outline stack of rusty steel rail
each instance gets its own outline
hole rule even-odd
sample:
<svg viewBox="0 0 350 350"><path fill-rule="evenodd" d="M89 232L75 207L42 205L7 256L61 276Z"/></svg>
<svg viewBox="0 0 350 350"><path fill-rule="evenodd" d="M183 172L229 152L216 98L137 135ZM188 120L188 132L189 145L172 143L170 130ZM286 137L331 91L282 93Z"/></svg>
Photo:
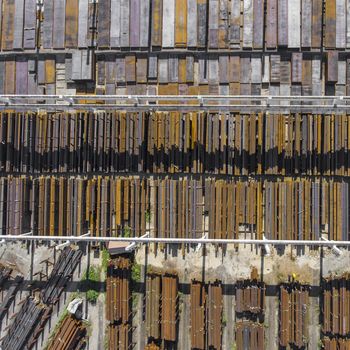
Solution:
<svg viewBox="0 0 350 350"><path fill-rule="evenodd" d="M307 346L308 338L308 329L309 325L308 320L309 298L309 286L302 285L298 283L293 283L289 284L284 284L280 286L280 308L279 312L280 318L280 323L279 338L280 346L284 347L291 346L295 348L303 348Z"/></svg>
<svg viewBox="0 0 350 350"><path fill-rule="evenodd" d="M205 284L194 279L191 284L191 347L194 349L201 349L203 350L208 348L217 350L221 349L222 335L222 320L223 300L222 287L219 281L213 283Z"/></svg>
<svg viewBox="0 0 350 350"><path fill-rule="evenodd" d="M121 350L128 349L131 344L131 285L131 260L127 257L121 256L110 261L107 271L107 282L106 305L106 317L109 322L108 330L109 348L111 350L119 349Z"/></svg>
<svg viewBox="0 0 350 350"><path fill-rule="evenodd" d="M325 344L329 344L331 350L335 344L342 349L346 346L350 347L350 274L345 274L341 276L333 276L329 278L323 279L322 284L323 289L322 312L322 331Z"/></svg>
<svg viewBox="0 0 350 350"><path fill-rule="evenodd" d="M54 266L46 284L40 294L40 302L28 297L17 314L7 333L3 339L3 349L30 349L34 347L46 323L51 315L53 306L58 302L59 298L77 266L82 254L80 250L65 247ZM17 339L15 335L22 334ZM26 320L23 324L22 319Z"/></svg>
<svg viewBox="0 0 350 350"><path fill-rule="evenodd" d="M265 286L263 282L258 282L255 280L244 280L242 281L238 281L236 288L236 306L235 310L238 315L238 317L243 318L243 317L251 319L263 318L264 309L265 303Z"/></svg>
<svg viewBox="0 0 350 350"><path fill-rule="evenodd" d="M177 332L178 310L178 279L176 275L166 274L162 276L161 318L161 333L162 339L168 342L175 342L177 339Z"/></svg>
<svg viewBox="0 0 350 350"><path fill-rule="evenodd" d="M147 344L144 349L145 350L160 350L160 347L156 344L154 342L150 342L152 343Z"/></svg>
<svg viewBox="0 0 350 350"><path fill-rule="evenodd" d="M327 337L323 339L323 342L324 350L349 350L350 348L350 339L334 338L329 338Z"/></svg>
<svg viewBox="0 0 350 350"><path fill-rule="evenodd" d="M350 176L350 158L348 146L350 115L328 115L293 113L287 115L270 113L253 113L249 114L231 113L171 112L129 113L114 111L109 113L104 112L42 113L37 114L9 113L0 113L0 133L3 141L0 145L0 170L9 173L105 173L128 172L246 175L263 174L272 175L331 175ZM24 137L25 133L32 137ZM22 133L17 130L22 128Z"/></svg>
<svg viewBox="0 0 350 350"><path fill-rule="evenodd" d="M151 340L170 342L176 342L177 338L178 306L178 279L176 275L168 273L162 275L155 273L147 274L146 281L146 331L147 337Z"/></svg>
<svg viewBox="0 0 350 350"><path fill-rule="evenodd" d="M244 350L248 349L251 350L264 350L265 345L264 336L264 325L261 323L252 322L248 321L241 321L236 323L236 350Z"/></svg>
<svg viewBox="0 0 350 350"><path fill-rule="evenodd" d="M146 325L146 332L147 338L156 339L161 339L161 330L160 332L161 324L161 304L162 300L161 279L161 274L147 274L146 279L146 313L145 317Z"/></svg>
<svg viewBox="0 0 350 350"><path fill-rule="evenodd" d="M60 350L75 349L77 350L82 349L86 341L85 338L87 331L86 327L82 321L77 319L71 315L67 315L64 319L62 323L52 339L49 344L47 350Z"/></svg>
<svg viewBox="0 0 350 350"><path fill-rule="evenodd" d="M30 297L28 297L23 304L20 310L16 315L14 320L9 327L7 332L1 342L1 349L6 350L15 350L32 349L34 346L47 320L51 316L52 308L41 304Z"/></svg>
<svg viewBox="0 0 350 350"><path fill-rule="evenodd" d="M201 238L207 232L209 237L215 239L238 238L244 231L250 233L246 238L261 239L264 232L267 239L319 240L323 234L327 233L330 240L348 240L350 223L350 178L319 179L311 177L274 179L256 178L243 179L238 177L222 179L218 178L181 176L177 177L141 174L140 176L66 176L0 177L0 231L4 234L18 234L31 231L36 235L71 235L78 236L90 230L91 235L100 236L123 236L128 226L130 236L140 236L148 232L149 226L145 213L148 212L152 218L153 233L155 237Z"/></svg>
<svg viewBox="0 0 350 350"><path fill-rule="evenodd" d="M78 249L73 249L69 246L64 248L60 255L58 260L54 266L45 287L41 292L41 298L43 302L48 305L55 304L64 290L68 282L71 278L80 260L82 255L82 251Z"/></svg>
<svg viewBox="0 0 350 350"><path fill-rule="evenodd" d="M23 280L23 276L21 275L17 275L11 283L11 284L5 296L0 305L0 324L5 317L11 304L14 299L19 288Z"/></svg>

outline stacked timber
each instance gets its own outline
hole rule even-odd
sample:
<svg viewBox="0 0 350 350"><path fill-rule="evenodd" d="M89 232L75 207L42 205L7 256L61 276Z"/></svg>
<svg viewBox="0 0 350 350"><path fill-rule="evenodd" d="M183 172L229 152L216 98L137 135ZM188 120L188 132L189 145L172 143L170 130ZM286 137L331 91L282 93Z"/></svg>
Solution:
<svg viewBox="0 0 350 350"><path fill-rule="evenodd" d="M350 347L350 339L334 338L324 338L323 340L324 350L348 350Z"/></svg>
<svg viewBox="0 0 350 350"><path fill-rule="evenodd" d="M68 315L64 320L56 332L52 340L48 346L48 350L54 350L77 349L81 349L85 343L85 337L87 330L82 321L76 319L73 315Z"/></svg>
<svg viewBox="0 0 350 350"><path fill-rule="evenodd" d="M131 293L130 289L131 275L131 262L129 258L121 256L110 261L107 271L107 282L106 305L106 317L109 322L108 329L109 349L118 350L128 349L131 343Z"/></svg>
<svg viewBox="0 0 350 350"><path fill-rule="evenodd" d="M308 286L304 286L297 284L292 284L290 285L281 285L280 290L280 325L279 340L281 347L293 346L297 348L302 348L307 346L308 338L308 326L309 328L308 319L309 297L309 290Z"/></svg>
<svg viewBox="0 0 350 350"><path fill-rule="evenodd" d="M264 325L261 323L256 323L248 321L240 321L236 323L236 344L237 350L243 350L247 349L254 350L264 350L265 346L264 335Z"/></svg>
<svg viewBox="0 0 350 350"><path fill-rule="evenodd" d="M206 349L207 347L218 350L221 349L222 343L222 321L223 299L221 283L217 281L213 283L205 284L194 279L191 284L191 349Z"/></svg>

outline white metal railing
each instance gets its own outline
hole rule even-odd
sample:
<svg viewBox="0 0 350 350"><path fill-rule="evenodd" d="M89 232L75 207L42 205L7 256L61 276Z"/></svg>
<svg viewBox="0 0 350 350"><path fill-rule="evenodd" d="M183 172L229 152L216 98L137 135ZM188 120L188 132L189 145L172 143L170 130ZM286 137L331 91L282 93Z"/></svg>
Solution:
<svg viewBox="0 0 350 350"><path fill-rule="evenodd" d="M305 246L346 247L350 247L350 241L339 241L317 240L282 240L254 239L215 239L203 237L201 238L167 238L145 237L102 237L90 236L86 235L74 236L45 236L23 235L0 235L0 239L4 242L9 241L52 241L65 242L69 241L70 243L77 242L118 242L141 243L145 244L150 243L177 244L216 244L220 245L237 244L244 244L260 246L265 246L266 244L273 245L284 245Z"/></svg>
<svg viewBox="0 0 350 350"><path fill-rule="evenodd" d="M69 109L100 110L120 109L133 110L149 110L153 109L162 110L177 110L181 111L192 110L209 110L266 111L301 111L318 113L316 111L323 110L337 112L350 111L350 96L289 96L233 95L131 95L0 95L0 110L10 109L15 110L65 110Z"/></svg>

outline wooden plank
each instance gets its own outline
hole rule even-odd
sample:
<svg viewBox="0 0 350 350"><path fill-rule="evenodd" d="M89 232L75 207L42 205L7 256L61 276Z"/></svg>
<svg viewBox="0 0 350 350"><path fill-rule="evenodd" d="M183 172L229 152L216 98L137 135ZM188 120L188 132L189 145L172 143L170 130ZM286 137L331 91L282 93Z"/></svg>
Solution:
<svg viewBox="0 0 350 350"><path fill-rule="evenodd" d="M150 8L150 0L140 0L140 47L148 47L149 43L149 28Z"/></svg>
<svg viewBox="0 0 350 350"><path fill-rule="evenodd" d="M28 62L22 59L17 61L16 62L16 94L21 94L19 95L27 94L28 92Z"/></svg>
<svg viewBox="0 0 350 350"><path fill-rule="evenodd" d="M14 22L15 0L3 0L3 4L2 29L2 50L12 50L13 48L13 40Z"/></svg>
<svg viewBox="0 0 350 350"><path fill-rule="evenodd" d="M84 80L93 80L94 66L94 57L91 50L81 50L81 79Z"/></svg>
<svg viewBox="0 0 350 350"><path fill-rule="evenodd" d="M270 56L271 68L271 74L270 79L271 83L279 83L280 81L280 55L272 55Z"/></svg>
<svg viewBox="0 0 350 350"><path fill-rule="evenodd" d="M15 94L15 62L12 58L12 60L7 60L5 64L5 94Z"/></svg>
<svg viewBox="0 0 350 350"><path fill-rule="evenodd" d="M151 36L152 34L151 40L152 46L158 46L156 47L162 46L162 12L163 14L162 5L162 0L152 0L152 31Z"/></svg>
<svg viewBox="0 0 350 350"><path fill-rule="evenodd" d="M162 46L166 48L173 48L175 43L175 0L163 0L163 12L162 35Z"/></svg>
<svg viewBox="0 0 350 350"><path fill-rule="evenodd" d="M16 0L15 3L14 27L13 50L14 49L22 49L23 47L23 39L24 19L24 0Z"/></svg>
<svg viewBox="0 0 350 350"><path fill-rule="evenodd" d="M291 48L299 48L300 46L300 0L288 0L288 47Z"/></svg>
<svg viewBox="0 0 350 350"><path fill-rule="evenodd" d="M251 0L243 0L243 48L251 48L253 45L253 1Z"/></svg>
<svg viewBox="0 0 350 350"><path fill-rule="evenodd" d="M175 47L177 47L181 48L186 47L187 43L187 0L177 0L175 6L176 15L175 18Z"/></svg>
<svg viewBox="0 0 350 350"><path fill-rule="evenodd" d="M231 44L235 46L240 45L240 24L241 20L240 19L241 13L241 9L240 0L231 0L230 17L230 25L229 36L230 44Z"/></svg>
<svg viewBox="0 0 350 350"><path fill-rule="evenodd" d="M334 48L336 43L336 2L334 1L326 1L325 4L325 23L324 46L327 48Z"/></svg>
<svg viewBox="0 0 350 350"><path fill-rule="evenodd" d="M110 12L111 19L110 22L110 44L111 48L119 48L120 46L121 34L121 1L119 0L110 0L110 7L111 5Z"/></svg>
<svg viewBox="0 0 350 350"><path fill-rule="evenodd" d="M110 0L102 0L98 2L98 17L104 20L98 20L97 27L98 34L97 39L97 43L98 47L103 48L107 48L111 45L109 40L110 36L110 15L111 17L110 9L111 3L110 5Z"/></svg>
<svg viewBox="0 0 350 350"><path fill-rule="evenodd" d="M190 47L196 47L197 45L197 0L187 0L187 46Z"/></svg>
<svg viewBox="0 0 350 350"><path fill-rule="evenodd" d="M208 44L209 48L218 48L218 42L219 20L219 0L209 0L209 12L208 33Z"/></svg>
<svg viewBox="0 0 350 350"><path fill-rule="evenodd" d="M82 60L81 51L79 50L75 50L72 55L72 80L81 80L82 77L81 72Z"/></svg>
<svg viewBox="0 0 350 350"><path fill-rule="evenodd" d="M264 1L262 0L254 0L254 10L253 31L253 47L256 49L262 49L264 44L263 42L264 30Z"/></svg>
<svg viewBox="0 0 350 350"><path fill-rule="evenodd" d="M53 58L47 58L45 61L45 83L47 84L51 84L55 83L56 79L55 72L56 74L55 63L55 59Z"/></svg>
<svg viewBox="0 0 350 350"><path fill-rule="evenodd" d="M277 45L277 0L267 0L267 15L266 19L267 23L266 28L266 47L269 48L275 48Z"/></svg>
<svg viewBox="0 0 350 350"><path fill-rule="evenodd" d="M47 1L49 2L45 3L44 10L44 15L42 27L42 44L44 48L52 48L53 44L53 24L54 16L53 18L54 10L54 5L53 1Z"/></svg>
<svg viewBox="0 0 350 350"><path fill-rule="evenodd" d="M126 81L126 75L125 58L123 57L117 57L115 63L116 61L116 82L119 83L125 83Z"/></svg>
<svg viewBox="0 0 350 350"><path fill-rule="evenodd" d="M129 47L130 43L130 30L129 26L130 8L129 0L121 0L121 37L120 46L123 47ZM138 17L136 20L139 21Z"/></svg>
<svg viewBox="0 0 350 350"><path fill-rule="evenodd" d="M345 0L336 0L336 48L345 48L346 44L346 5Z"/></svg>
<svg viewBox="0 0 350 350"><path fill-rule="evenodd" d="M25 3L24 25L23 44L23 48L26 49L34 49L36 45L36 0L26 0Z"/></svg>
<svg viewBox="0 0 350 350"><path fill-rule="evenodd" d="M137 60L136 66L137 72L136 70L137 78L137 83L147 83L147 58L145 57L138 57Z"/></svg>
<svg viewBox="0 0 350 350"><path fill-rule="evenodd" d="M312 48L320 48L321 46L322 34L322 12L323 1L321 0L312 0L312 43L311 41Z"/></svg>
<svg viewBox="0 0 350 350"><path fill-rule="evenodd" d="M304 47L311 47L312 31L312 0L303 0L302 3L302 18L301 22L302 26L301 37L301 46Z"/></svg>
<svg viewBox="0 0 350 350"><path fill-rule="evenodd" d="M281 46L288 46L288 4L287 0L278 0L278 45Z"/></svg>
<svg viewBox="0 0 350 350"><path fill-rule="evenodd" d="M346 5L346 47L349 48L350 46L350 1L348 0L347 0Z"/></svg>
<svg viewBox="0 0 350 350"><path fill-rule="evenodd" d="M336 83L338 79L338 52L336 51L329 51L327 54L327 72L326 81L329 83Z"/></svg>
<svg viewBox="0 0 350 350"><path fill-rule="evenodd" d="M130 46L133 47L139 47L140 45L140 9L140 0L130 0L130 15L131 13L130 20Z"/></svg>
<svg viewBox="0 0 350 350"><path fill-rule="evenodd" d="M197 0L197 13L198 23L197 36L198 34L197 41L197 46L200 47L205 47L207 44L207 0Z"/></svg>
<svg viewBox="0 0 350 350"><path fill-rule="evenodd" d="M65 44L65 8L66 0L54 0L54 9L53 24L51 23L53 27L53 48L58 49L63 49Z"/></svg>
<svg viewBox="0 0 350 350"><path fill-rule="evenodd" d="M174 55L170 55L168 59L168 76L169 82L173 83L177 83L178 81L178 57Z"/></svg>
<svg viewBox="0 0 350 350"><path fill-rule="evenodd" d="M219 83L222 84L228 84L229 82L229 56L225 55L226 56L220 55L219 58L219 63L218 67L219 71Z"/></svg>
<svg viewBox="0 0 350 350"><path fill-rule="evenodd" d="M218 42L218 47L224 49L228 48L228 40L229 20L229 13L228 15L229 7L229 1L227 0L221 0L219 3L219 11Z"/></svg>
<svg viewBox="0 0 350 350"><path fill-rule="evenodd" d="M158 60L156 55L154 54L150 54L148 57L148 78L151 79L157 79L158 75Z"/></svg>
<svg viewBox="0 0 350 350"><path fill-rule="evenodd" d="M301 83L302 81L302 53L298 53L294 52L293 54L292 52L292 83Z"/></svg>
<svg viewBox="0 0 350 350"><path fill-rule="evenodd" d="M168 71L168 59L166 58L160 58L158 61L159 78L158 79L159 83L167 83L169 82Z"/></svg>
<svg viewBox="0 0 350 350"><path fill-rule="evenodd" d="M126 82L135 82L136 80L136 59L135 55L129 55L125 56L125 72Z"/></svg>
<svg viewBox="0 0 350 350"><path fill-rule="evenodd" d="M88 46L88 1L86 0L79 0L79 6L78 27L78 47L82 47L84 48Z"/></svg>
<svg viewBox="0 0 350 350"><path fill-rule="evenodd" d="M262 80L262 66L261 57L258 57L252 56L251 61L251 83L254 84L261 84Z"/></svg>
<svg viewBox="0 0 350 350"><path fill-rule="evenodd" d="M79 9L79 5L78 0L66 0L66 12L65 31L66 37L65 44L67 48L76 48L78 44L78 19L79 15L78 11Z"/></svg>

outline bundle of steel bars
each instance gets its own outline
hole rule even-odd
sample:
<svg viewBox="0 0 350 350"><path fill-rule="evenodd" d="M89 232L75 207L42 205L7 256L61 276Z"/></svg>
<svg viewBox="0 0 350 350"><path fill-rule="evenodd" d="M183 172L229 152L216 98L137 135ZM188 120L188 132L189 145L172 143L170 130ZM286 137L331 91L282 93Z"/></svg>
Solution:
<svg viewBox="0 0 350 350"><path fill-rule="evenodd" d="M264 283L259 282L251 280L246 280L242 281L238 281L236 289L236 304L235 311L239 314L248 317L260 315L264 314L265 296L265 287Z"/></svg>
<svg viewBox="0 0 350 350"><path fill-rule="evenodd" d="M222 321L223 299L222 288L221 283L217 281L213 283L205 284L194 279L191 284L191 349L205 349L209 348L218 350L221 349L222 333Z"/></svg>
<svg viewBox="0 0 350 350"><path fill-rule="evenodd" d="M159 339L161 335L160 329L161 323L161 319L160 315L161 311L161 304L162 300L161 295L161 275L157 274L147 274L146 279L146 313L145 317L146 325L146 330L147 338Z"/></svg>
<svg viewBox="0 0 350 350"><path fill-rule="evenodd" d="M236 323L236 346L237 350L243 350L247 349L252 350L264 350L265 346L264 335L264 325L260 323L256 323L248 321L241 321Z"/></svg>
<svg viewBox="0 0 350 350"><path fill-rule="evenodd" d="M48 346L48 350L56 350L77 349L81 349L85 341L85 337L87 330L85 326L82 321L77 319L71 315L67 315L60 326L56 332L54 337Z"/></svg>
<svg viewBox="0 0 350 350"><path fill-rule="evenodd" d="M348 350L350 347L350 339L334 338L324 338L323 340L324 350Z"/></svg>
<svg viewBox="0 0 350 350"><path fill-rule="evenodd" d="M137 237L147 233L150 228L154 237L187 238L201 238L207 231L209 238L238 238L244 234L248 238L262 239L263 234L269 239L319 240L325 233L330 240L350 240L349 222L350 218L349 194L350 190L348 179L287 178L277 179L237 179L195 178L183 176L178 178L138 176L122 177L116 176L68 177L64 176L30 177L15 177L9 176L0 178L0 233L5 234L18 234L31 231L38 235L80 235L90 231L90 235L103 236L122 236L126 234Z"/></svg>
<svg viewBox="0 0 350 350"><path fill-rule="evenodd" d="M108 328L109 350L128 350L131 344L131 291L130 287L131 279L131 260L127 257L120 256L109 261L107 272L106 314L106 317L109 322Z"/></svg>
<svg viewBox="0 0 350 350"><path fill-rule="evenodd" d="M11 304L15 298L17 291L18 291L23 280L23 276L21 275L17 275L12 282L5 296L0 305L0 323L1 323L3 319L4 319L8 312L8 310Z"/></svg>
<svg viewBox="0 0 350 350"><path fill-rule="evenodd" d="M309 287L298 284L287 284L280 286L280 321L279 342L282 347L293 346L297 348L302 348L307 346L308 338L308 326L309 328L308 320L309 298Z"/></svg>
<svg viewBox="0 0 350 350"><path fill-rule="evenodd" d="M20 310L16 315L1 343L2 350L17 350L32 349L36 342L47 320L50 316L52 309L46 306L41 305L32 298L27 298Z"/></svg>
<svg viewBox="0 0 350 350"><path fill-rule="evenodd" d="M113 112L39 113L0 113L0 169L7 173L57 173L128 172L222 174L229 175L331 175L350 176L350 115L329 115L294 113L288 114L258 113L244 114L240 113L168 112Z"/></svg>
<svg viewBox="0 0 350 350"><path fill-rule="evenodd" d="M73 249L70 247L65 247L61 253L56 263L53 268L44 288L41 292L41 298L43 303L47 305L56 304L60 296L64 290L68 282L71 278L80 260L82 255L82 251L78 249Z"/></svg>
<svg viewBox="0 0 350 350"><path fill-rule="evenodd" d="M333 337L350 337L350 279L348 274L341 276L336 276L324 279L322 284L323 290L323 301L322 303L323 307L322 311L323 319L323 325L322 330L324 334Z"/></svg>

